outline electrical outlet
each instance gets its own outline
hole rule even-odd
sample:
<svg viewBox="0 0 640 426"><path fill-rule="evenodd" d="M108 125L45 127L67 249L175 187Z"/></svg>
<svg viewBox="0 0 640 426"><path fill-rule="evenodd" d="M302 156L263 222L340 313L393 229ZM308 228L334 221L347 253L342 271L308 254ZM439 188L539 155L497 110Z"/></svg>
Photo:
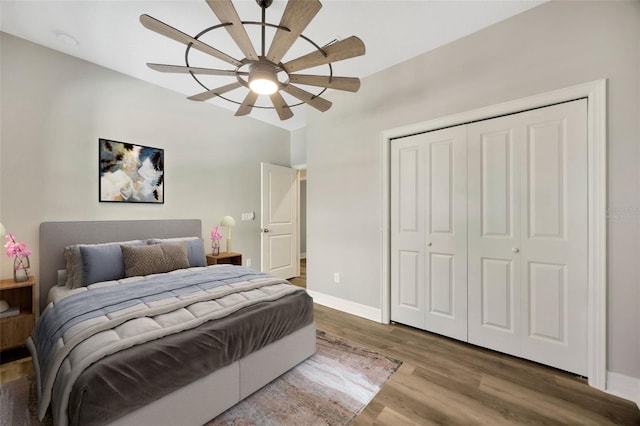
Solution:
<svg viewBox="0 0 640 426"><path fill-rule="evenodd" d="M251 262L251 258L247 258L245 262L247 267L250 267L252 263Z"/></svg>
<svg viewBox="0 0 640 426"><path fill-rule="evenodd" d="M339 272L335 272L334 275L334 283L340 283L340 274Z"/></svg>

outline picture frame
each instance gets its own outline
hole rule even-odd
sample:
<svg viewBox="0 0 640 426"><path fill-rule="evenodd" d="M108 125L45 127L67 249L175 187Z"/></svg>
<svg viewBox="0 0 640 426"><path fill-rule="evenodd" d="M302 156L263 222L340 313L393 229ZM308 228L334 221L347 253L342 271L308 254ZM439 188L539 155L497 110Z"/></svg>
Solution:
<svg viewBox="0 0 640 426"><path fill-rule="evenodd" d="M99 202L134 203L141 203L164 204L164 149L99 138L98 144L99 160L98 166L99 174L98 178L99 184Z"/></svg>

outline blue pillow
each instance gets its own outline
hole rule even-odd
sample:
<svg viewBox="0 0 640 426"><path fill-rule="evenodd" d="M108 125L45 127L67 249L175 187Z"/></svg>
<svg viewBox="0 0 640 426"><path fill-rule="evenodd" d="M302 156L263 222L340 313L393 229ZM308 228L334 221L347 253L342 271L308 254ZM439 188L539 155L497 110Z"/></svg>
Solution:
<svg viewBox="0 0 640 426"><path fill-rule="evenodd" d="M80 249L82 255L83 269L84 274L82 286L86 286L98 282L114 280L120 279L125 277L124 261L120 245L101 245L81 246Z"/></svg>
<svg viewBox="0 0 640 426"><path fill-rule="evenodd" d="M187 254L190 267L202 267L207 266L206 257L204 247L204 242L203 238L195 237L186 237L182 238L153 239L148 240L149 245L150 244L171 243L186 242L187 246Z"/></svg>

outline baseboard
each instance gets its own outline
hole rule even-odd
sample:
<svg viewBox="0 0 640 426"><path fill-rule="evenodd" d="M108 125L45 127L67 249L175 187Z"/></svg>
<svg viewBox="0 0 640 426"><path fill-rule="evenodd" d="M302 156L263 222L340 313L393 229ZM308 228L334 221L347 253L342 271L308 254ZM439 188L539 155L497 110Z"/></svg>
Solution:
<svg viewBox="0 0 640 426"><path fill-rule="evenodd" d="M309 290L306 291L313 299L315 303L334 309L377 322L381 322L381 311L379 308L375 308L329 295L324 294Z"/></svg>
<svg viewBox="0 0 640 426"><path fill-rule="evenodd" d="M613 372L607 372L607 381L606 392L619 397L635 402L640 409L640 379L636 378Z"/></svg>

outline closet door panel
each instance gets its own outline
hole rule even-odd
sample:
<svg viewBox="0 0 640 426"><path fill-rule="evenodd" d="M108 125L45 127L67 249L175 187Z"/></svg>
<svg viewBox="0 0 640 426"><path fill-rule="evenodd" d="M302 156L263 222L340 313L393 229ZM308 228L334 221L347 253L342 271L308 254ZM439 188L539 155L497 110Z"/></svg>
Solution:
<svg viewBox="0 0 640 426"><path fill-rule="evenodd" d="M522 258L525 263L522 275L523 300L522 348L524 357L585 376L587 372L587 312L588 298L587 279L588 253L587 210L588 206L587 167L587 100L580 100L523 113L527 130L523 163L522 202Z"/></svg>
<svg viewBox="0 0 640 426"><path fill-rule="evenodd" d="M506 259L499 259L481 258L481 265L482 274L480 283L481 303L481 323L483 327L493 328L503 332L511 333L515 333L514 324L514 310L517 309L517 301L514 300L515 286L513 272L513 262Z"/></svg>
<svg viewBox="0 0 640 426"><path fill-rule="evenodd" d="M489 348L516 355L520 354L520 303L521 298L519 281L520 259L517 253L520 242L520 162L521 148L517 141L522 138L522 130L513 123L513 117L509 116L475 123L468 126L469 166L468 212L469 250L469 342Z"/></svg>
<svg viewBox="0 0 640 426"><path fill-rule="evenodd" d="M428 278L426 285L427 290L425 295L427 308L425 323L427 330L461 340L467 341L467 264L466 187L467 183L466 164L466 130L465 125L422 134L422 141L425 145L427 177L426 195L425 196L428 228L425 241L426 259L425 271Z"/></svg>
<svg viewBox="0 0 640 426"><path fill-rule="evenodd" d="M425 308L424 242L425 232L424 196L425 190L424 149L420 146L419 141L411 138L394 141L391 147L391 281L391 320L419 328L424 328Z"/></svg>
<svg viewBox="0 0 640 426"><path fill-rule="evenodd" d="M392 142L392 209L391 213L392 229L392 296L391 317L393 321L404 323L461 340L467 339L467 299L466 276L467 272L466 243L466 128L462 126L408 137ZM418 327L419 320L414 315L419 309L411 311L400 297L401 288L413 288L408 278L403 280L401 276L416 277L418 290L412 293L417 296L422 315L422 325ZM394 264L393 258L398 253L408 251L415 255L417 273L402 272L402 263ZM402 221L413 224L414 217L417 223L415 227L401 226ZM397 232L393 231L396 221L398 225ZM394 294L398 295L398 303L394 299ZM403 155L410 159L403 162Z"/></svg>

